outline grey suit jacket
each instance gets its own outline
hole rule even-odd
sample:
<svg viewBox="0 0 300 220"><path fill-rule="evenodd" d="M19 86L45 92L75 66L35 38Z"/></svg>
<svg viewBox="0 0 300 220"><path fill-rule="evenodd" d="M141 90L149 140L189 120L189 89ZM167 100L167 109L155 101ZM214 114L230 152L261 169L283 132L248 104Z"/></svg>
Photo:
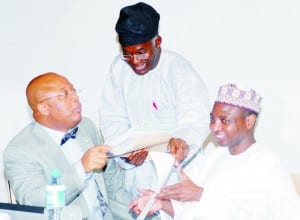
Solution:
<svg viewBox="0 0 300 220"><path fill-rule="evenodd" d="M54 169L59 169L62 173L62 177L61 181L66 185L66 202L80 207L83 213L84 218L87 219L90 214L85 201L81 193L85 185L84 181L79 178L74 167L70 164L57 144L47 132L42 128L40 124L33 122L26 127L10 141L3 154L5 174L11 185L16 197L16 200L21 204L40 206L45 206L45 195L46 185L50 177L50 171ZM123 185L122 178L119 173L120 169L113 160L109 159L104 171L95 172L95 178L103 195L110 207L109 212L105 217L105 220L120 219L133 219L129 211L128 206L130 198ZM76 138L84 152L90 147L103 142L99 135L98 131L93 122L84 117L77 127L79 127Z"/></svg>

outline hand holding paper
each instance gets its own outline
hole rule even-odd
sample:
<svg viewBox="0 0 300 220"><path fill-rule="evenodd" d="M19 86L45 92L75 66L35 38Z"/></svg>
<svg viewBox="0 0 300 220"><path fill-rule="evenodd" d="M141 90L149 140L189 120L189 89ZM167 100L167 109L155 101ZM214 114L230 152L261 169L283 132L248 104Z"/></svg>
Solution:
<svg viewBox="0 0 300 220"><path fill-rule="evenodd" d="M160 188L164 186L168 181L174 168L173 166L174 164L174 159L169 153L155 152L154 151L149 153L155 165L159 182L159 189L155 190L152 195L149 192L146 196L146 200L147 198L149 202L145 203L145 198L141 198L140 202L141 202L144 206L142 211L137 218L137 220L144 220L144 219L147 215L155 202L155 198L156 196L159 192ZM135 204L134 202L135 207L139 206L138 205L138 198Z"/></svg>
<svg viewBox="0 0 300 220"><path fill-rule="evenodd" d="M143 163L147 157L149 152L149 148L143 148L143 149L131 152L128 156L126 154L127 158L126 159L128 163L132 164L133 165L138 166L142 164L143 164Z"/></svg>
<svg viewBox="0 0 300 220"><path fill-rule="evenodd" d="M130 129L129 131L120 135L112 140L106 141L106 145L112 146L113 148L109 155L109 157L117 156L121 156L144 148L151 148L163 144L165 145L165 150L169 140L171 137L171 132L173 127L170 125L155 125L150 126L142 126Z"/></svg>
<svg viewBox="0 0 300 220"><path fill-rule="evenodd" d="M186 158L190 150L188 145L185 140L184 140L180 138L171 138L168 145L168 150L171 154L175 156L176 161L176 165L177 164Z"/></svg>

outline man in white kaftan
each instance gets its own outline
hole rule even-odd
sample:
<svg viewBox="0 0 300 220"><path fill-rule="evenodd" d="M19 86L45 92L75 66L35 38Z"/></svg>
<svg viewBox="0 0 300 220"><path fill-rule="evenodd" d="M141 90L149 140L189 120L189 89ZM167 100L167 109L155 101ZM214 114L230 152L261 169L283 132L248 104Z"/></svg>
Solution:
<svg viewBox="0 0 300 220"><path fill-rule="evenodd" d="M207 94L205 86L199 76L193 69L190 64L177 54L166 50L162 50L160 61L157 67L146 74L142 76L135 74L129 66L123 61L118 58L114 61L110 77L105 85L104 96L101 107L101 125L104 136L107 140L125 132L130 128L141 125L158 124L175 126L172 137L178 137L184 139L190 145L203 142L208 133L208 105ZM126 172L138 172L139 179L145 182L138 185L139 187L152 189L151 184L153 177L152 165L148 160L142 165ZM135 182L133 179L127 183ZM154 102L156 107L152 106ZM196 146L195 148L190 150L196 150Z"/></svg>
<svg viewBox="0 0 300 220"><path fill-rule="evenodd" d="M178 174L181 179L179 183L163 187L149 213L151 214L158 210L163 210L176 220L249 220L300 220L300 200L289 174L280 161L271 150L257 143L254 137L254 129L257 117L261 109L260 105L261 97L253 90L241 90L231 83L220 87L218 95L211 112L210 128L219 146L208 155L200 154L184 168L184 172L179 168ZM135 213L140 214L153 192L147 191L139 191L144 195L133 201L130 206Z"/></svg>
<svg viewBox="0 0 300 220"><path fill-rule="evenodd" d="M183 145L190 146L188 159L201 146L208 134L209 108L209 104L207 90L201 78L193 68L189 62L179 55L173 52L160 49L161 37L157 34L159 15L152 7L143 3L123 8L120 13L120 17L116 26L123 52L121 56L116 57L111 66L110 74L105 83L100 108L100 125L106 143L122 134L126 133L131 128L138 126L146 126L153 125L170 126L174 128L171 136L177 140L168 144L179 148ZM151 161L145 160L139 167L119 160L120 165L124 168L124 172L128 189L136 198L136 188L154 189L157 188L157 182L155 174L155 169ZM134 23L141 23L145 25L138 30L134 30L129 24L123 22L127 19ZM150 34L144 30L143 28L147 27L151 30ZM133 38L129 37L130 34L134 36ZM148 25L149 21L154 22ZM131 31L136 33L127 33ZM188 155L184 155L183 159ZM155 27L152 26L155 22ZM125 28L126 33L123 32Z"/></svg>
<svg viewBox="0 0 300 220"><path fill-rule="evenodd" d="M172 201L175 212L174 219L205 220L285 220L283 219L295 220L300 219L300 199L295 190L289 174L283 167L281 163L275 155L265 146L255 143L245 151L237 156L231 155L227 148L219 147L205 160L201 154L191 162L184 171L187 173L194 183L198 185L203 186L204 190L199 202L184 202Z"/></svg>

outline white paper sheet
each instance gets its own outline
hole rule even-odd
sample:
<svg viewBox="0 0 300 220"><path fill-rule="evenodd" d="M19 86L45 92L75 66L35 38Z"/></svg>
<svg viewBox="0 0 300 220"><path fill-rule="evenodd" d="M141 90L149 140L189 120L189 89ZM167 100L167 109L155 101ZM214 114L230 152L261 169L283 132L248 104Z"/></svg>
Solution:
<svg viewBox="0 0 300 220"><path fill-rule="evenodd" d="M111 140L105 142L106 145L112 146L113 150L109 154L110 157L123 155L131 152L137 150L148 147L151 148L151 147L166 146L166 145L171 137L171 133L174 126L168 125L156 125L151 126L141 126L130 129L129 131Z"/></svg>
<svg viewBox="0 0 300 220"><path fill-rule="evenodd" d="M150 156L152 159L154 163L156 170L158 178L159 184L159 189L157 189L148 202L140 214L137 218L137 220L144 220L144 219L151 208L155 201L155 198L161 187L162 187L167 183L170 176L174 167L173 168L174 162L174 158L168 153L159 152L151 151L153 152L149 152Z"/></svg>

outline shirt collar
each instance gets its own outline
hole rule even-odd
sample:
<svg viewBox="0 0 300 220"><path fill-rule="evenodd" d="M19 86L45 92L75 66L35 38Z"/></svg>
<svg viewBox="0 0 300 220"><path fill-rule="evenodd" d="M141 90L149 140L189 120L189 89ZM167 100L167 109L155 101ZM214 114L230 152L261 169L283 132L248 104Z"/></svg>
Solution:
<svg viewBox="0 0 300 220"><path fill-rule="evenodd" d="M61 140L65 134L66 133L56 130L52 129L41 124L40 124L43 129L44 127L44 129L54 140L59 146L61 141ZM71 130L70 128L69 132Z"/></svg>

